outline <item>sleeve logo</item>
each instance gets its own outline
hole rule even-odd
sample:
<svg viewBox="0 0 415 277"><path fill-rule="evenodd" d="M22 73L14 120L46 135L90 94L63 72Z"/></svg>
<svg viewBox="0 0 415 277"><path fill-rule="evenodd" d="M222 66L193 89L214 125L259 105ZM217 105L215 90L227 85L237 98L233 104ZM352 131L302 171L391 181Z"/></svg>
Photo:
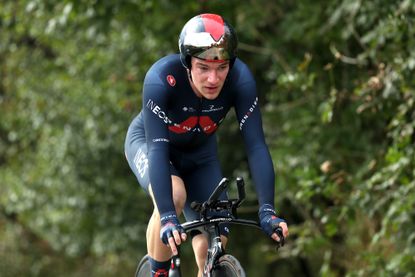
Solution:
<svg viewBox="0 0 415 277"><path fill-rule="evenodd" d="M258 104L258 97L256 97L254 101L254 102L249 109L245 114L240 121L240 129L241 131L243 127L249 117L254 111Z"/></svg>
<svg viewBox="0 0 415 277"><path fill-rule="evenodd" d="M174 77L175 76L169 75L166 77L168 83L169 83L170 86L174 87L176 85L176 81Z"/></svg>

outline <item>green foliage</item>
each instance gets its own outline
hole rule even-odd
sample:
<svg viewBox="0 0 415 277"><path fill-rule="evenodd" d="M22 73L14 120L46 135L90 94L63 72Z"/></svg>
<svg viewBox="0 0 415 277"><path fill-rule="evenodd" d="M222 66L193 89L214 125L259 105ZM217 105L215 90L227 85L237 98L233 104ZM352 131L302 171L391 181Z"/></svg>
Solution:
<svg viewBox="0 0 415 277"><path fill-rule="evenodd" d="M321 253L325 253L320 272L323 276L341 275L360 276L394 276L413 272L415 266L412 231L415 219L412 210L414 206L413 190L414 186L414 114L413 51L414 36L413 29L413 3L406 1L391 3L384 1L343 1L327 10L314 13L328 15L318 20L323 27L314 28L314 34L298 37L290 34L286 45L303 45L307 52L303 61L297 62L297 69L285 72L276 79L275 92L268 95L269 126L280 126L274 132L275 141L274 160L279 161L278 171L281 196L294 206L287 213L303 227L293 230L300 239L293 242L293 254L309 257L311 261L319 260ZM312 17L301 23L313 25L314 21ZM287 202L283 201L280 208L282 212ZM330 60L327 53L333 55Z"/></svg>
<svg viewBox="0 0 415 277"><path fill-rule="evenodd" d="M410 276L415 270L415 212L415 82L413 78L415 66L415 2L411 0L389 1L334 0L330 1L154 1L138 0L116 1L54 1L23 0L0 2L0 271L3 276L98 276L131 275L138 259L145 251L145 227L152 208L150 201L140 189L124 158L123 147L125 133L130 121L140 108L142 80L149 66L162 56L176 51L178 32L187 19L200 12L222 13L237 29L240 42L240 56L251 68L257 80L265 132L277 173L276 190L277 210L289 221L291 235L285 248L275 253L272 243L256 231L235 228L228 248L246 265L249 275L268 276ZM225 174L249 177L242 145L234 116L230 115L219 133L221 155ZM256 218L255 195L251 185L243 216ZM190 251L185 248L185 257L192 261Z"/></svg>

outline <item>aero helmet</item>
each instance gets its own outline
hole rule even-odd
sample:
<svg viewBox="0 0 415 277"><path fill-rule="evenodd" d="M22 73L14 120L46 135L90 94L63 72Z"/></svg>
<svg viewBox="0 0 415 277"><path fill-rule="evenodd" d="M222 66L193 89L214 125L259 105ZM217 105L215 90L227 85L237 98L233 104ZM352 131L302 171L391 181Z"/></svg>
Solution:
<svg viewBox="0 0 415 277"><path fill-rule="evenodd" d="M179 41L180 56L182 63L186 68L190 69L191 56L210 61L230 60L230 66L232 66L236 58L237 52L237 37L233 27L224 20L221 16L214 14L200 14L190 19L184 26L180 34Z"/></svg>

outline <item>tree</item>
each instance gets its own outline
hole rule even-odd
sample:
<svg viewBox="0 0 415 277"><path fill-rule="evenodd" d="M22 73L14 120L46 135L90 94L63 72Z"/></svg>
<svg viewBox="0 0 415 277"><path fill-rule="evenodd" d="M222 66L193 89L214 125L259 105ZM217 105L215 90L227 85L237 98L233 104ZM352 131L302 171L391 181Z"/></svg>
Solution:
<svg viewBox="0 0 415 277"><path fill-rule="evenodd" d="M415 121L413 72L415 66L414 1L359 0L301 1L162 1L127 0L110 3L103 1L54 1L21 0L0 3L0 258L0 270L5 276L28 275L80 275L107 276L132 274L139 256L145 253L144 233L152 204L140 189L124 158L123 149L124 136L129 122L141 107L140 92L146 69L161 56L177 51L177 37L184 22L195 14L208 11L223 14L239 33L239 56L251 67L257 82L265 132L277 171L276 196L277 209L289 221L291 234L286 247L276 253L271 241L255 231L234 228L245 236L233 236L229 248L243 262L249 275L334 276L400 276L415 271L413 230L415 222L414 133ZM239 133L231 113L219 132L221 154L225 175L243 175L252 191ZM253 193L249 193L243 216L256 218L256 200ZM192 262L190 249L185 247L185 258ZM241 248L242 243L249 246L249 251Z"/></svg>

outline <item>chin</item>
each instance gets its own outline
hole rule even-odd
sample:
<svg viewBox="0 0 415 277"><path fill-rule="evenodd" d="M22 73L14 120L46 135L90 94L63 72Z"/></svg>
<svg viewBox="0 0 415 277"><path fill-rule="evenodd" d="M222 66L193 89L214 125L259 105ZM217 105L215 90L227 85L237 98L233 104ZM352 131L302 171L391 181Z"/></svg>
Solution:
<svg viewBox="0 0 415 277"><path fill-rule="evenodd" d="M219 95L220 94L220 90L215 91L217 92L210 92L206 91L203 93L203 97L210 100L216 99Z"/></svg>
<svg viewBox="0 0 415 277"><path fill-rule="evenodd" d="M215 93L217 94L207 94L203 95L203 97L209 100L213 100L217 98L219 94L220 93Z"/></svg>

